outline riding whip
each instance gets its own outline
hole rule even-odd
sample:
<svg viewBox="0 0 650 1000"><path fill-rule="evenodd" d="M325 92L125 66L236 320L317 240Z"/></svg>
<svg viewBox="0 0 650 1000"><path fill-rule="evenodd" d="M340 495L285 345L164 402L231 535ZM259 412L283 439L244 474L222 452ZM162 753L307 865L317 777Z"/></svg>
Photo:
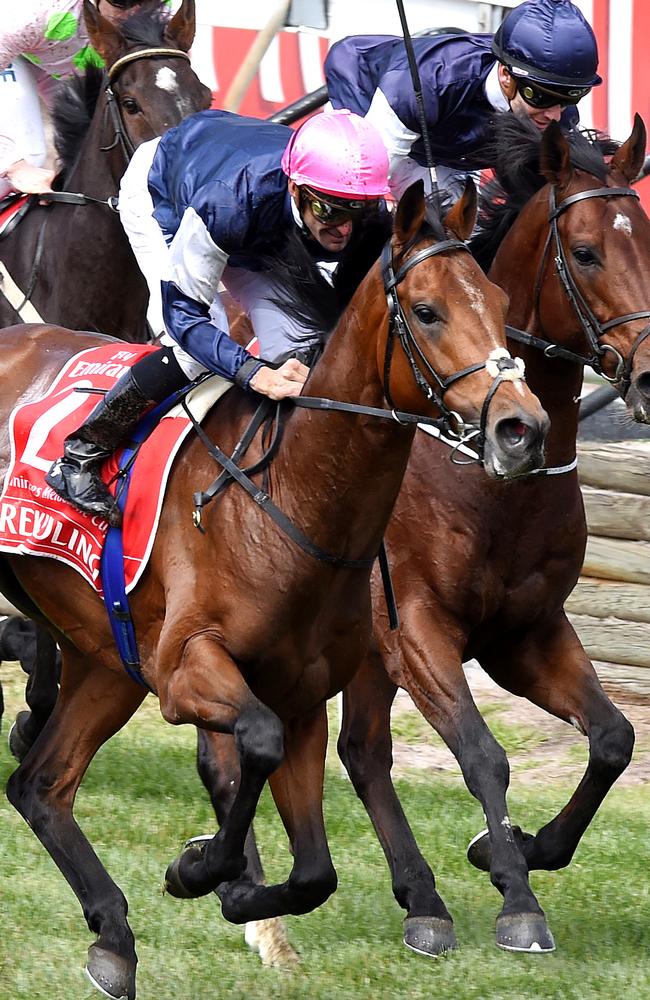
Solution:
<svg viewBox="0 0 650 1000"><path fill-rule="evenodd" d="M432 189L435 193L437 187L437 180L435 166L433 159L425 113L421 82L411 36L406 17L403 0L397 0L397 4L410 71L420 122L425 154L426 163L430 173Z"/></svg>

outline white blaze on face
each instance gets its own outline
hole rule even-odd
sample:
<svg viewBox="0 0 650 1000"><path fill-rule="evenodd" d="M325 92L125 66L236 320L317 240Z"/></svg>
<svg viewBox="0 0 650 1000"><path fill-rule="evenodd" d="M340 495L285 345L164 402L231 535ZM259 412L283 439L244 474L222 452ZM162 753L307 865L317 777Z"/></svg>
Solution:
<svg viewBox="0 0 650 1000"><path fill-rule="evenodd" d="M485 312L485 299L482 292L466 278L460 274L458 280L468 297L471 308L480 316L483 316Z"/></svg>
<svg viewBox="0 0 650 1000"><path fill-rule="evenodd" d="M179 89L176 73L170 67L162 67L157 72L155 80L155 85L160 89L172 93L177 93Z"/></svg>
<svg viewBox="0 0 650 1000"><path fill-rule="evenodd" d="M619 231L624 231L628 236L632 236L632 225L630 219L623 213L619 212L616 216L613 225L614 230Z"/></svg>

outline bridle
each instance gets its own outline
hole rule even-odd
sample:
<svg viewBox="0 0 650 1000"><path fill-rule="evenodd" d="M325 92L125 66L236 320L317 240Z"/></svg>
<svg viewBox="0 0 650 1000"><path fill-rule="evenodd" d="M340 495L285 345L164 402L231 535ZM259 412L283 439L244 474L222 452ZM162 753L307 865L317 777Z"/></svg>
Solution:
<svg viewBox="0 0 650 1000"><path fill-rule="evenodd" d="M389 322L383 372L384 395L394 415L395 410L390 391L390 375L395 343L398 338L410 366L416 384L427 400L434 402L442 414L442 426L445 433L461 445L471 440L478 453L479 460L483 460L489 406L501 382L523 379L522 363L504 351L495 351L487 362L477 362L445 378L439 375L423 353L410 327L397 293L397 287L413 267L434 255L459 251L472 253L465 243L456 239L448 239L432 245L414 254L394 273L391 240L384 245L381 257L382 278L387 299ZM483 402L478 426L466 423L458 413L447 406L444 397L448 389L462 378L486 369L495 376ZM466 464L458 461L452 451L452 460L457 464Z"/></svg>
<svg viewBox="0 0 650 1000"><path fill-rule="evenodd" d="M506 327L508 337L518 342L541 349L547 358L557 357L572 361L584 366L590 366L607 381L615 384L624 399L630 387L632 366L637 349L650 335L650 324L646 325L634 342L626 359L613 346L602 342L602 337L611 329L628 322L650 318L650 310L643 310L621 316L603 323L598 320L576 283L570 269L558 226L558 218L573 204L595 198L624 197L640 197L635 189L623 187L603 187L580 192L568 197L558 205L556 197L556 186L552 185L549 197L549 230L537 274L535 290L535 312L539 325L543 328L540 317L540 300L543 278L549 253L554 240L556 248L555 263L557 273L567 297L580 324L581 329L592 352L589 358L510 326ZM614 375L610 376L602 369L603 360L608 353L614 356L616 366Z"/></svg>
<svg viewBox="0 0 650 1000"><path fill-rule="evenodd" d="M113 142L108 146L102 148L102 152L107 152L120 145L127 164L135 151L135 147L127 131L119 104L112 85L124 68L131 63L142 59L157 58L180 58L190 61L189 55L183 50L160 47L150 47L129 53L115 61L106 72L107 82L105 88L107 107L107 114L115 131Z"/></svg>

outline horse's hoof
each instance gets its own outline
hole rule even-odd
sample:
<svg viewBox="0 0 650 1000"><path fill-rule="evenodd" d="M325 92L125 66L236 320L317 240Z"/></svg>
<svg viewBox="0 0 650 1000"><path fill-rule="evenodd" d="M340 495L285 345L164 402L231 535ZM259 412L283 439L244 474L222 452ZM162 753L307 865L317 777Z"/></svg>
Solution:
<svg viewBox="0 0 650 1000"><path fill-rule="evenodd" d="M404 921L404 932L403 943L412 951L430 957L437 957L458 947L452 921L430 916L422 916L420 917L407 917Z"/></svg>
<svg viewBox="0 0 650 1000"><path fill-rule="evenodd" d="M165 875L164 886L164 892L176 898L183 899L195 898L195 894L188 890L181 880L179 873L179 866L182 859L188 852L188 850L196 851L198 848L189 848L184 851L168 865Z"/></svg>
<svg viewBox="0 0 650 1000"><path fill-rule="evenodd" d="M520 914L509 914L498 916L496 924L496 945L504 950L539 954L553 952L555 948L555 941L542 913L522 913Z"/></svg>
<svg viewBox="0 0 650 1000"><path fill-rule="evenodd" d="M85 971L88 978L95 988L112 1000L134 1000L136 994L135 987L135 965L94 943L88 950L88 959Z"/></svg>
<svg viewBox="0 0 650 1000"><path fill-rule="evenodd" d="M280 969L292 969L300 964L300 958L291 945L288 939L286 929L281 918L278 917L247 922L245 928L245 941L249 948L258 953L263 965Z"/></svg>
<svg viewBox="0 0 650 1000"><path fill-rule="evenodd" d="M467 858L472 865L479 870L490 873L491 867L491 843L488 830L483 830L474 837L470 842L467 849ZM523 832L519 826L512 826L512 833L516 844L520 851L524 854L524 845L534 840L534 835Z"/></svg>
<svg viewBox="0 0 650 1000"><path fill-rule="evenodd" d="M21 723L27 720L31 713L27 711L21 711L12 725L8 734L8 743L10 751L16 760L20 762L24 759L30 749L32 744L23 737L20 729Z"/></svg>

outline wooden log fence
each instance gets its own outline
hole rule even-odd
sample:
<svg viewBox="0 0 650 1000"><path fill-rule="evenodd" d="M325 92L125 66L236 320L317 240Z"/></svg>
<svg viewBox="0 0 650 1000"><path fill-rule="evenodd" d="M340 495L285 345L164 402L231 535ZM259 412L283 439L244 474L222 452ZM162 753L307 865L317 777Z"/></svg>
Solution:
<svg viewBox="0 0 650 1000"><path fill-rule="evenodd" d="M603 681L635 694L650 695L650 619L650 442L635 441L606 444L580 444L578 450L578 470L586 512L589 534L585 558L580 579L566 603L567 613Z"/></svg>

